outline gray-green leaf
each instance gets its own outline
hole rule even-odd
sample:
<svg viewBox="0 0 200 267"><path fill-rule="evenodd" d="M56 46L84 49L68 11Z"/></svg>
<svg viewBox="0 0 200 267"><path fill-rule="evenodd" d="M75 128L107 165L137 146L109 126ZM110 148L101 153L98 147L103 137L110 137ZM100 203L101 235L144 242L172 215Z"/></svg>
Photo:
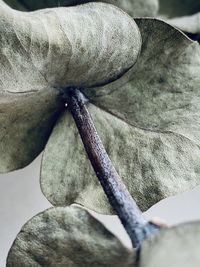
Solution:
<svg viewBox="0 0 200 267"><path fill-rule="evenodd" d="M131 194L142 210L146 210L163 198L191 189L200 183L200 103L200 47L176 29L161 21L153 19L138 19L137 22L142 34L143 43L141 54L135 66L121 78L107 86L93 89L87 89L83 91L93 104L88 106L100 135L107 151ZM66 113L58 122L46 146L42 162L41 177L41 186L46 197L55 205L64 206L75 202L102 213L113 213L86 156L76 128L70 115Z"/></svg>
<svg viewBox="0 0 200 267"><path fill-rule="evenodd" d="M5 172L21 168L27 165L38 155L45 146L54 124L62 107L58 97L58 92L49 88L47 88L37 93L16 94L12 93L0 93L0 152L1 156L0 163L0 172Z"/></svg>
<svg viewBox="0 0 200 267"><path fill-rule="evenodd" d="M109 267L113 266L120 267L133 267L135 255L134 251L128 249L110 232L88 212L80 208L74 207L69 207L65 208L51 208L37 215L24 225L13 244L9 253L7 260L7 267L56 267Z"/></svg>
<svg viewBox="0 0 200 267"><path fill-rule="evenodd" d="M0 151L1 156L0 167L0 173L24 167L34 159L43 149L58 113L65 106L58 98L60 92L53 87L62 87L74 85L90 86L105 83L117 78L133 65L137 59L141 44L141 37L137 26L133 20L122 11L113 6L101 3L92 3L81 6L65 8L44 10L32 12L19 12L8 7L4 2L0 1L0 126L0 138L1 142ZM130 58L130 51L134 52Z"/></svg>
<svg viewBox="0 0 200 267"><path fill-rule="evenodd" d="M192 222L173 227L168 229L162 230L157 234L153 236L148 240L144 242L141 249L140 258L139 262L138 267L184 267L200 267L200 252L199 254L200 246L200 222Z"/></svg>

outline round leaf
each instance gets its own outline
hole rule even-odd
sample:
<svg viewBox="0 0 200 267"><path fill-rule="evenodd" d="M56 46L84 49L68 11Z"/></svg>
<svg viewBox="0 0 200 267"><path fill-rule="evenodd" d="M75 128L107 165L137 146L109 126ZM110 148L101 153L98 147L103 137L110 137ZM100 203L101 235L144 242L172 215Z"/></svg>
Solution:
<svg viewBox="0 0 200 267"><path fill-rule="evenodd" d="M100 136L110 157L128 189L142 210L146 210L163 198L191 189L200 184L200 170L199 166L200 158L200 104L199 86L200 82L200 46L189 39L179 31L164 22L153 19L138 19L137 22L142 34L143 43L141 54L135 66L121 78L107 86L82 90L93 104L88 106ZM41 186L45 195L52 204L62 206L68 205L74 202L84 205L98 212L107 213L112 213L112 209L107 200L86 156L77 130L70 115L66 113L58 122L45 149L42 163L41 176Z"/></svg>
<svg viewBox="0 0 200 267"><path fill-rule="evenodd" d="M140 254L139 267L175 267L197 267L200 265L199 242L200 244L200 222L193 222L176 226L168 229L162 230L157 234L143 243Z"/></svg>
<svg viewBox="0 0 200 267"><path fill-rule="evenodd" d="M41 90L47 85L65 87L70 85L79 86L92 86L106 83L119 77L136 62L141 46L141 38L138 28L133 19L117 8L111 5L100 3L92 3L73 7L43 10L34 12L21 12L13 10L3 4L0 7L1 22L0 29L1 36L0 49L2 55L0 60L1 72L1 86L0 90L12 92L16 92ZM130 51L132 52L131 58Z"/></svg>
<svg viewBox="0 0 200 267"><path fill-rule="evenodd" d="M98 108L90 104L88 108L92 116L98 132L109 155L116 169L122 178L130 193L142 210L146 210L163 198L194 188L200 182L199 175L200 148L185 138L171 132L165 133L149 131L137 128ZM41 187L44 194L51 203L56 206L65 206L75 202L97 212L109 214L113 212L111 207L93 170L85 152L84 148L76 127L70 114L66 112L59 120L54 129L45 149L42 161L41 174Z"/></svg>
<svg viewBox="0 0 200 267"><path fill-rule="evenodd" d="M0 134L1 145L0 152L3 156L0 163L0 173L24 167L34 159L42 150L47 140L58 114L63 109L64 104L59 98L60 92L55 87L64 87L70 85L85 85L89 86L108 82L118 77L134 64L140 51L141 39L137 24L127 15L114 6L101 3L92 3L81 6L66 8L44 10L33 12L19 12L8 7L4 2L0 1L0 96L0 121L1 125ZM134 56L128 55L131 50Z"/></svg>
<svg viewBox="0 0 200 267"><path fill-rule="evenodd" d="M134 251L128 249L123 246L119 240L91 215L86 211L82 209L73 207L69 207L65 208L53 208L45 211L32 218L31 220L24 225L13 244L9 253L7 260L7 267L25 267L29 266L40 267L67 267L87 267L91 266L96 267L108 267L112 266L121 267L133 267L135 254Z"/></svg>
<svg viewBox="0 0 200 267"><path fill-rule="evenodd" d="M0 93L0 138L1 142L0 149L1 158L0 163L0 172L5 172L21 168L27 165L42 151L47 141L55 122L62 107L58 97L58 93L54 90L48 88L37 93L13 94L15 93Z"/></svg>

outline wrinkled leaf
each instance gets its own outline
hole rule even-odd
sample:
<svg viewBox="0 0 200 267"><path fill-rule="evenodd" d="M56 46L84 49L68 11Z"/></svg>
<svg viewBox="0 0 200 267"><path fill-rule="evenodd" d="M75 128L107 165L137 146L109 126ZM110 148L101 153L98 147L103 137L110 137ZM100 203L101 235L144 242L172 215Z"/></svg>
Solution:
<svg viewBox="0 0 200 267"><path fill-rule="evenodd" d="M16 11L4 6L0 6L1 23L0 26L1 40L0 47L1 55L1 82L4 86L1 90L16 92L21 91L42 90L45 84L63 86L71 85L84 86L93 86L96 84L103 84L115 79L133 65L137 59L141 44L140 33L134 21L126 14L113 6L101 3L92 3L74 7L43 10L29 13ZM130 58L130 51L134 51Z"/></svg>
<svg viewBox="0 0 200 267"><path fill-rule="evenodd" d="M58 98L59 92L53 86L84 85L90 86L96 84L109 82L123 73L135 63L139 52L141 39L139 31L134 21L127 15L114 6L98 3L92 3L82 6L66 8L43 10L29 13L12 10L0 0L0 109L0 120L1 124L0 135L1 144L0 149L0 154L3 155L0 165L0 171L4 172L23 167L32 161L42 150L46 142L58 111L64 106ZM129 56L129 51L133 51L133 57Z"/></svg>
<svg viewBox="0 0 200 267"><path fill-rule="evenodd" d="M39 267L91 267L109 267L113 266L124 267L134 266L134 251L125 248L117 238L104 227L104 226L85 210L76 207L69 207L65 208L53 208L45 211L34 217L24 225L17 237L9 253L7 260L7 267L26 267L30 266Z"/></svg>
<svg viewBox="0 0 200 267"><path fill-rule="evenodd" d="M141 267L177 267L200 267L200 252L199 254L200 246L199 247L200 239L200 222L193 222L176 226L168 229L162 230L157 234L146 241L144 243L141 250L139 263L138 266Z"/></svg>
<svg viewBox="0 0 200 267"><path fill-rule="evenodd" d="M146 210L163 198L189 189L199 184L199 172L200 152L199 148L185 138L173 133L160 133L148 131L136 128L102 110L101 110L90 104L88 108L94 120L98 132L113 163L131 194L142 209ZM42 191L50 202L54 205L65 206L75 202L101 213L112 213L111 206L108 204L107 199L90 164L85 152L77 130L69 113L66 113L59 121L54 129L46 147L42 161L41 180Z"/></svg>
<svg viewBox="0 0 200 267"><path fill-rule="evenodd" d="M38 0L18 0L18 2L24 5L27 9L32 10L40 9L50 7L66 6L70 6L87 3L90 2L102 2L109 3L115 5L124 10L131 15L135 17L138 16L155 16L158 10L158 0L98 0L94 1L90 0L59 0L61 1L55 0L42 0L44 1ZM9 2L13 2L13 0L6 0Z"/></svg>
<svg viewBox="0 0 200 267"><path fill-rule="evenodd" d="M2 172L14 170L27 165L39 154L44 147L48 139L50 133L60 110L59 103L56 92L49 89L37 93L23 94L10 94L0 93L0 152L1 156L0 165L0 171Z"/></svg>
<svg viewBox="0 0 200 267"><path fill-rule="evenodd" d="M137 22L142 34L143 44L141 54L135 66L120 79L106 86L94 89L83 90L93 104L88 106L97 128L99 134L102 139L107 151L131 194L143 211L164 198L193 188L200 183L200 131L199 127L200 123L200 50L199 46L177 30L165 23L154 19L138 19ZM70 115L66 113L58 122L46 146L42 162L41 177L42 190L49 201L55 205L66 205L75 202L90 208L98 212L107 213L113 212L85 155L81 141Z"/></svg>
<svg viewBox="0 0 200 267"><path fill-rule="evenodd" d="M200 118L200 108L199 104L200 90L200 48L198 44L192 41L176 29L161 21L153 19L137 19L136 21L141 31L143 43L141 54L135 66L126 74L120 79L106 86L100 87L99 90L85 90L84 92L90 99L92 103L135 126L146 130L161 133L170 132L186 139L193 144L198 146L200 143L199 124Z"/></svg>

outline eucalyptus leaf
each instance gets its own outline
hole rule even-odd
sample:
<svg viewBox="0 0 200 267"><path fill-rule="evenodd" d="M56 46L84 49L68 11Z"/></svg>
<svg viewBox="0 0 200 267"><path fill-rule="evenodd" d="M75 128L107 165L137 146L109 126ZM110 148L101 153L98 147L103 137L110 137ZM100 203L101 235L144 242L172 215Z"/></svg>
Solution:
<svg viewBox="0 0 200 267"><path fill-rule="evenodd" d="M18 0L18 2L24 5L27 9L32 10L53 7L68 6L72 6L86 3L91 2L102 2L109 3L115 5L124 10L131 15L136 17L137 16L155 16L158 10L158 0L97 0L91 1L93 0L41 0ZM9 2L14 2L11 0L6 0Z"/></svg>
<svg viewBox="0 0 200 267"><path fill-rule="evenodd" d="M199 172L200 152L199 148L185 138L171 132L165 133L143 130L132 126L110 114L90 104L88 108L92 116L98 132L109 155L115 167L132 195L142 210L146 210L160 200L164 198L192 188L199 184ZM65 206L75 202L97 212L111 214L112 210L91 166L86 154L76 127L70 114L66 112L58 122L48 142L43 156L41 174L41 187L44 194L51 203L56 206Z"/></svg>
<svg viewBox="0 0 200 267"><path fill-rule="evenodd" d="M157 234L153 236L142 245L138 267L174 267L199 267L200 263L200 252L199 254L200 246L200 222L192 222L176 226L168 229L162 230Z"/></svg>
<svg viewBox="0 0 200 267"><path fill-rule="evenodd" d="M4 2L0 0L0 117L1 126L0 133L1 144L0 149L1 158L0 171L4 172L24 167L34 159L43 149L59 111L64 108L64 104L59 97L60 93L55 87L63 87L71 85L81 85L90 86L105 83L117 78L133 65L137 59L141 44L141 37L137 26L134 21L122 11L113 6L101 3L92 3L81 6L65 8L44 10L32 12L22 12L11 9ZM133 54L130 58L130 50Z"/></svg>
<svg viewBox="0 0 200 267"><path fill-rule="evenodd" d="M134 267L135 252L125 247L119 240L88 212L80 208L74 207L69 207L65 208L52 208L41 213L34 217L24 225L14 242L8 255L6 267L26 267L30 266L37 267L90 267L108 267L112 266L121 267Z"/></svg>
<svg viewBox="0 0 200 267"><path fill-rule="evenodd" d="M0 93L0 152L1 156L0 165L0 171L3 172L14 170L26 166L41 152L45 145L51 132L53 126L61 109L57 91L46 88L46 90L35 93L16 94Z"/></svg>
<svg viewBox="0 0 200 267"><path fill-rule="evenodd" d="M5 91L18 92L36 90L38 91L44 88L47 84L53 86L92 86L106 83L119 77L136 62L141 46L141 38L138 28L133 19L117 8L111 5L100 3L91 3L89 4L66 8L42 10L33 12L22 12L10 9L4 5L0 5L1 24L0 25L1 41L0 45L1 57L1 81L4 87L0 89ZM130 51L134 52L130 58Z"/></svg>
<svg viewBox="0 0 200 267"><path fill-rule="evenodd" d="M163 198L194 188L200 183L200 128L200 75L200 48L198 44L192 41L179 31L166 23L155 19L136 19L141 32L143 41L141 54L135 66L121 78L114 82L103 87L82 90L92 104L88 105L99 134L113 163L131 194L142 210L146 210ZM55 127L44 151L41 170L41 185L43 193L53 205L64 206L75 202L101 213L113 213L112 209L107 200L87 158L77 130L73 122L71 115L66 112L59 120Z"/></svg>

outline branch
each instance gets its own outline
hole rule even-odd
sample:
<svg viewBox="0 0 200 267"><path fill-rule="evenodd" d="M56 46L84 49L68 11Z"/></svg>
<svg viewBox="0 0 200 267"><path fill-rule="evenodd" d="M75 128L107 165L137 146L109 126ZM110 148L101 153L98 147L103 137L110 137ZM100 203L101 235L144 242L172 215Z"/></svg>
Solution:
<svg viewBox="0 0 200 267"><path fill-rule="evenodd" d="M77 88L71 87L67 89L67 103L75 122L80 134L81 138L90 161L97 176L106 194L111 205L118 215L120 219L131 239L132 243L134 247L139 247L142 241L147 238L151 234L157 230L158 230L158 226L147 222L144 218L140 210L122 181L114 167L98 135L91 117L85 105L86 99L80 91Z"/></svg>

